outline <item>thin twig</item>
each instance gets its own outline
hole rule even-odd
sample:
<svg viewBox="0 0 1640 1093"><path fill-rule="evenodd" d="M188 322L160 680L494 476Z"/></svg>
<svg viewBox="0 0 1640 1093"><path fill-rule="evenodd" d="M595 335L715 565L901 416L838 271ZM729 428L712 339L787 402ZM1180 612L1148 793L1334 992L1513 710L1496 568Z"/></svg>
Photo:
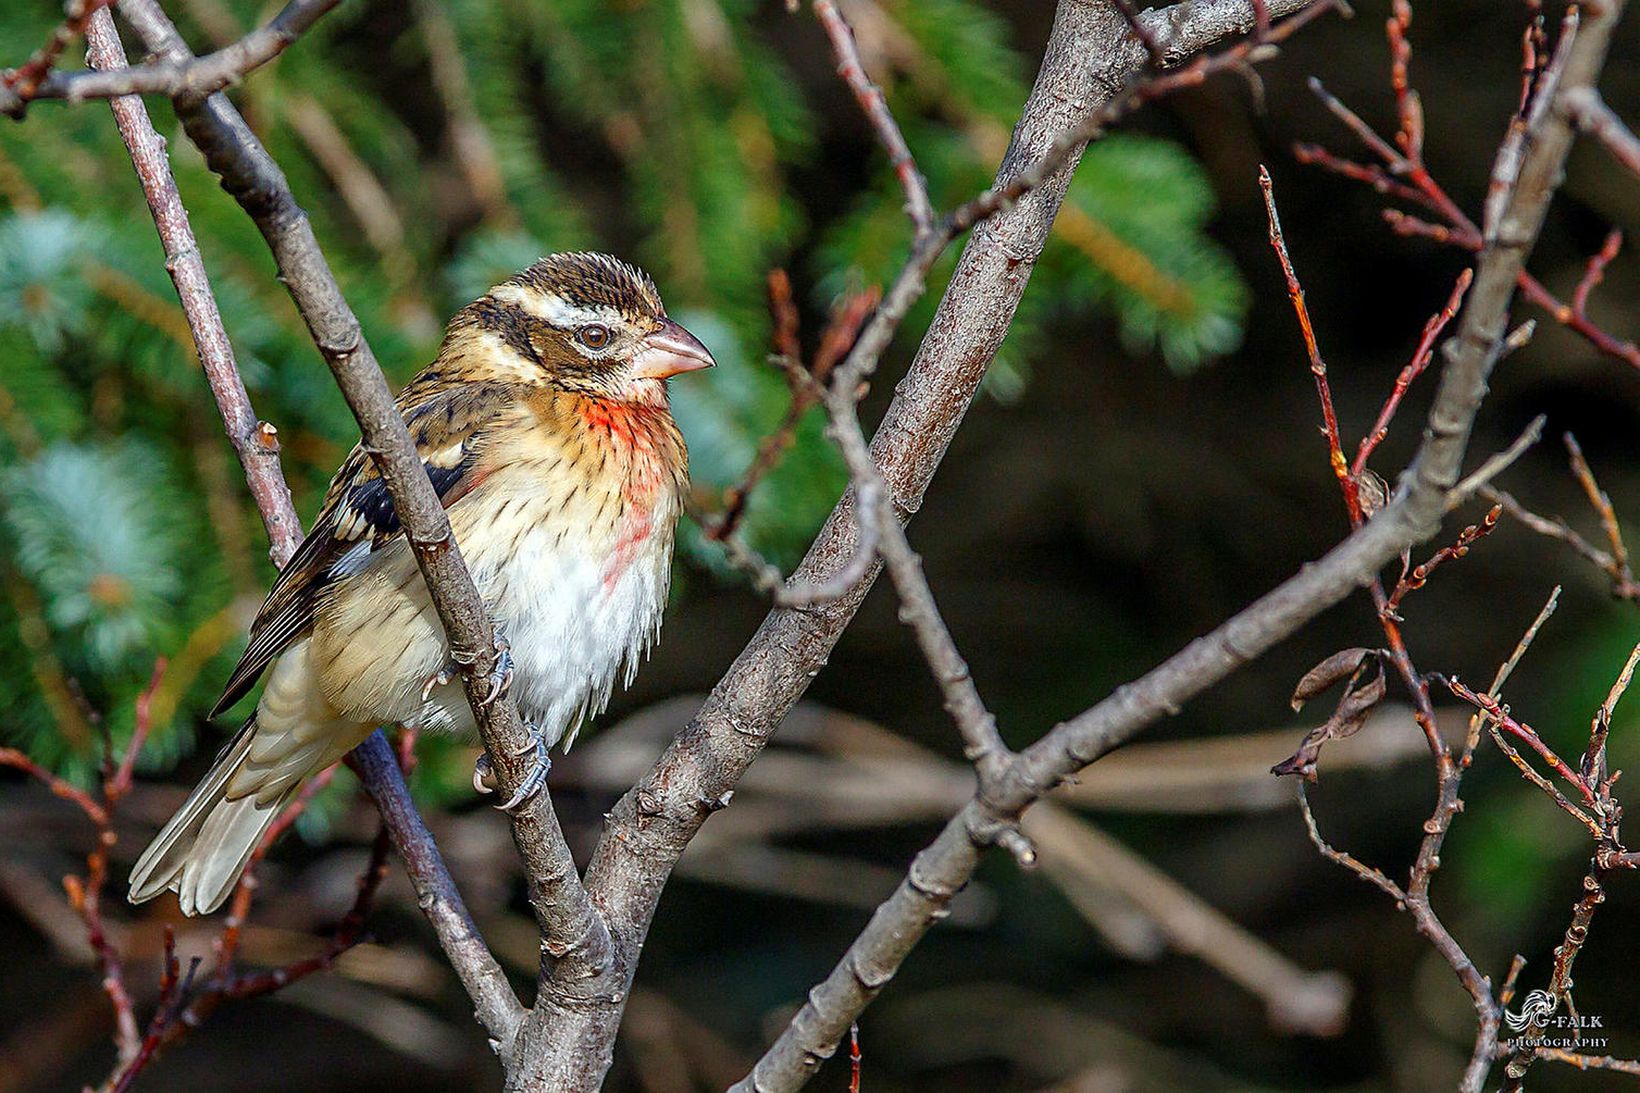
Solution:
<svg viewBox="0 0 1640 1093"><path fill-rule="evenodd" d="M65 19L53 31L49 39L24 64L0 74L0 111L8 108L14 103L26 102L37 95L40 84L48 77L70 42L84 32L92 16L109 6L111 0L70 0L65 6Z"/></svg>
<svg viewBox="0 0 1640 1093"><path fill-rule="evenodd" d="M1494 726L1524 742L1559 776L1589 804L1594 804L1597 790L1586 778L1558 755L1531 726L1514 718L1496 698L1488 694L1477 694L1456 679L1450 679L1446 683L1454 695L1480 709Z"/></svg>
<svg viewBox="0 0 1640 1093"><path fill-rule="evenodd" d="M924 179L880 88L866 74L852 29L833 0L814 0L814 10L830 41L838 63L838 72L854 94L889 158L906 196L906 210L913 223L918 239L935 231L935 216Z"/></svg>
<svg viewBox="0 0 1640 1093"><path fill-rule="evenodd" d="M1305 294L1289 255L1276 207L1272 180L1266 168L1260 165L1259 183L1263 193L1269 228L1269 241L1277 256L1285 279L1289 299L1295 313L1308 355L1323 415L1323 434L1327 442L1330 466L1340 485L1352 525L1359 525L1364 518L1358 486L1343 452L1342 440L1329 383L1326 364L1321 355L1305 299Z"/></svg>
<svg viewBox="0 0 1640 1093"><path fill-rule="evenodd" d="M1434 570L1447 562L1464 557L1475 543L1493 531L1503 510L1501 505L1494 505L1480 523L1464 527L1453 544L1441 548L1425 562L1414 567L1399 580L1380 611L1393 618L1398 617L1400 604L1406 595L1424 586Z"/></svg>
<svg viewBox="0 0 1640 1093"><path fill-rule="evenodd" d="M1636 177L1640 177L1640 139L1606 104L1594 87L1575 89L1565 97L1565 103L1580 129L1596 137L1620 164Z"/></svg>
<svg viewBox="0 0 1640 1093"><path fill-rule="evenodd" d="M1477 493L1487 488L1489 483L1515 463L1528 450L1540 440L1548 416L1541 413L1530 422L1507 448L1489 457L1476 470L1466 477L1450 492L1445 511L1450 512L1464 504Z"/></svg>
<svg viewBox="0 0 1640 1093"><path fill-rule="evenodd" d="M1564 21L1561 40L1552 58L1534 48L1526 74L1521 110L1513 119L1489 181L1483 232L1435 180L1416 145L1397 149L1313 77L1309 86L1325 105L1384 165L1355 163L1312 144L1296 144L1294 151L1299 162L1311 164L1371 186L1378 192L1431 210L1442 223L1433 223L1390 209L1384 215L1394 230L1477 252L1494 240L1498 216L1518 174L1528 126L1544 124L1551 101L1558 101L1564 113L1594 89L1562 86L1559 76L1576 38L1580 15L1575 6ZM1615 337L1588 318L1584 310L1563 302L1523 268L1516 277L1525 297L1607 354L1640 369L1640 345ZM1392 68L1399 66L1403 80L1407 42L1403 32L1397 40L1396 20L1391 20Z"/></svg>
<svg viewBox="0 0 1640 1093"><path fill-rule="evenodd" d="M1628 555L1619 523L1609 496L1600 488L1574 435L1568 432L1563 437L1572 470L1597 514L1609 544L1615 580L1621 585L1634 582Z"/></svg>
<svg viewBox="0 0 1640 1093"><path fill-rule="evenodd" d="M1505 512L1534 532L1566 543L1573 551L1593 564L1610 578L1612 596L1640 604L1640 582L1635 579L1620 525L1608 495L1601 488L1574 437L1569 432L1564 436L1572 471L1596 512L1611 550L1604 550L1594 545L1577 532L1562 518L1547 518L1528 509L1509 493L1484 486L1479 492L1503 507Z"/></svg>
<svg viewBox="0 0 1640 1093"><path fill-rule="evenodd" d="M1382 890L1400 905L1404 905L1407 898L1405 892L1381 871L1362 862L1350 854L1332 847L1321 835L1308 798L1304 783L1302 779L1296 781L1299 805L1310 839L1320 853L1329 860L1348 869L1363 880L1374 885Z"/></svg>
<svg viewBox="0 0 1640 1093"><path fill-rule="evenodd" d="M74 103L88 99L150 93L171 96L205 96L231 85L256 68L274 59L338 4L341 0L290 0L274 18L231 45L206 56L182 61L164 61L131 67L125 65L77 73L49 72L25 95L14 89L0 97L0 112L20 118L31 100L42 99L64 99Z"/></svg>
<svg viewBox="0 0 1640 1093"><path fill-rule="evenodd" d="M1538 1048L1535 1055L1539 1059L1562 1063L1583 1071L1592 1070L1601 1070L1632 1075L1640 1076L1640 1060L1621 1059L1611 1056L1596 1056L1558 1048Z"/></svg>
<svg viewBox="0 0 1640 1093"><path fill-rule="evenodd" d="M1460 274L1445 306L1428 320L1410 362L1400 373L1373 426L1361 440L1350 473L1358 478L1366 467L1369 458L1386 436L1391 422L1408 389L1427 368L1433 358L1435 340L1455 316L1473 277L1473 270L1467 267Z"/></svg>

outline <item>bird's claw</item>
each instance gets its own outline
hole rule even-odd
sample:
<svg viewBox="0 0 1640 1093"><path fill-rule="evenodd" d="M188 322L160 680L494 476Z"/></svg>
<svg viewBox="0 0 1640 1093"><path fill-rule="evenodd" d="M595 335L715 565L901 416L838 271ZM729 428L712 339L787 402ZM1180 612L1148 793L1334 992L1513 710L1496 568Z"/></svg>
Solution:
<svg viewBox="0 0 1640 1093"><path fill-rule="evenodd" d="M496 658L487 680L489 688L488 692L480 701L480 705L487 708L495 703L511 689L514 677L514 664L508 643L498 635L495 644Z"/></svg>
<svg viewBox="0 0 1640 1093"><path fill-rule="evenodd" d="M454 678L456 667L453 663L446 666L426 679L421 692L421 700L425 703L435 687L446 685Z"/></svg>
<svg viewBox="0 0 1640 1093"><path fill-rule="evenodd" d="M518 809L539 793L545 784L551 765L545 738L537 729L530 725L531 743L517 754L520 758L533 752L534 758L529 771L508 800L494 806L499 810L511 813ZM489 756L486 752L480 754L474 765L473 784L476 791L482 794L492 794L497 788L497 781Z"/></svg>

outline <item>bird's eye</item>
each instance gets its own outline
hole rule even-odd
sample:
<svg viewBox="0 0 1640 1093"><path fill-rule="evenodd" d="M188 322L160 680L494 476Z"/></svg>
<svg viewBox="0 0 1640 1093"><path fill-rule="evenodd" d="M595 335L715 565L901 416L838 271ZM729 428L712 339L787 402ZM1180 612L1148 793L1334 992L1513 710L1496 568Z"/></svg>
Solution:
<svg viewBox="0 0 1640 1093"><path fill-rule="evenodd" d="M602 324L592 323L580 326L576 333L577 339L581 344L590 349L597 350L604 348L609 342L611 334L609 328Z"/></svg>

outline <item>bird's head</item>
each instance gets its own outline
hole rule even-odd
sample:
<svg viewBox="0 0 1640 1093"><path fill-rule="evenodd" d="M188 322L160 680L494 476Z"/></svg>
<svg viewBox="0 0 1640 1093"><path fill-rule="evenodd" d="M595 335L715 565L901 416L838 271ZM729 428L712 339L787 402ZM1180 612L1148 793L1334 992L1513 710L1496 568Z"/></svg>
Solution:
<svg viewBox="0 0 1640 1093"><path fill-rule="evenodd" d="M462 311L452 323L446 353L458 346L470 358L474 338L483 343L485 368L507 378L620 401L664 402L664 381L671 376L713 366L713 356L697 338L667 316L653 281L638 268L605 254L582 252L549 255L496 287Z"/></svg>

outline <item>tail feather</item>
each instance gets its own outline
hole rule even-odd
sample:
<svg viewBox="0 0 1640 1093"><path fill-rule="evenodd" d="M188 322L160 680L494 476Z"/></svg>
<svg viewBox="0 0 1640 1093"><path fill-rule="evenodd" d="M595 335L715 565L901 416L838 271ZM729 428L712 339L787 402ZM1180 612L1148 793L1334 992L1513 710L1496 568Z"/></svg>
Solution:
<svg viewBox="0 0 1640 1093"><path fill-rule="evenodd" d="M189 916L213 912L228 898L253 850L300 783L296 782L275 800L260 805L256 796L226 799L229 783L248 757L255 724L253 716L218 756L209 773L139 858L131 874L129 900L135 904L147 901L167 890L177 891L182 912Z"/></svg>

